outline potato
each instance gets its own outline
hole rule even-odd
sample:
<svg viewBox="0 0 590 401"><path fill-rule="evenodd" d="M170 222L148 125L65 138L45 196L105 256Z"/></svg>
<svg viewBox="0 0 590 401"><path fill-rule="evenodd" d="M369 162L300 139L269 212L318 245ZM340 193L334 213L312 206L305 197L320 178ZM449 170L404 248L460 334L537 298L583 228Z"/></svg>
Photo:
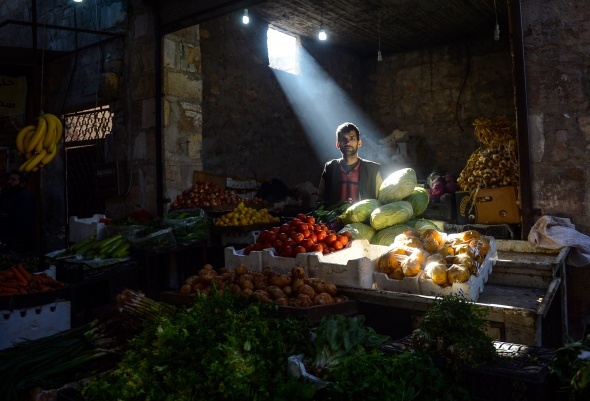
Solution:
<svg viewBox="0 0 590 401"><path fill-rule="evenodd" d="M185 279L184 284L193 285L195 281L196 281L200 278L197 275L193 275Z"/></svg>
<svg viewBox="0 0 590 401"><path fill-rule="evenodd" d="M254 291L255 289L254 283L253 282L248 280L245 280L240 283L239 284L239 285L243 291L247 289Z"/></svg>
<svg viewBox="0 0 590 401"><path fill-rule="evenodd" d="M202 268L204 269L199 270L198 274L200 282L201 281L207 283L211 282L217 275L216 271L214 270L206 269Z"/></svg>
<svg viewBox="0 0 590 401"><path fill-rule="evenodd" d="M179 292L182 294L190 294L192 291L192 286L189 284L185 284L180 287Z"/></svg>
<svg viewBox="0 0 590 401"><path fill-rule="evenodd" d="M298 287L297 291L296 291L298 295L303 294L308 295L310 299L313 299L315 297L316 293L314 289L310 286L306 284L302 284L302 285Z"/></svg>
<svg viewBox="0 0 590 401"><path fill-rule="evenodd" d="M282 290L286 297L288 298L292 296L293 294L293 290L291 286L289 285L282 287Z"/></svg>
<svg viewBox="0 0 590 401"><path fill-rule="evenodd" d="M342 295L340 296L333 297L335 303L341 302L345 302L349 300L347 296Z"/></svg>
<svg viewBox="0 0 590 401"><path fill-rule="evenodd" d="M279 298L274 300L274 302L275 302L279 305L283 306L287 306L288 304L288 299L286 298Z"/></svg>
<svg viewBox="0 0 590 401"><path fill-rule="evenodd" d="M305 278L306 275L305 270L303 267L297 266L291 269L291 276L294 278Z"/></svg>
<svg viewBox="0 0 590 401"><path fill-rule="evenodd" d="M300 287L305 284L304 283L303 279L299 278L294 278L291 283L291 285L292 289L296 292L298 291L299 287Z"/></svg>
<svg viewBox="0 0 590 401"><path fill-rule="evenodd" d="M246 298L247 298L251 297L254 291L252 289L248 288L246 289L242 289L242 292L241 290L240 295Z"/></svg>
<svg viewBox="0 0 590 401"><path fill-rule="evenodd" d="M274 285L282 288L283 287L287 285L291 285L292 283L292 279L290 275L286 274L282 274L282 275L275 277L273 277L268 280L268 284L270 285Z"/></svg>
<svg viewBox="0 0 590 401"><path fill-rule="evenodd" d="M281 288L277 286L270 286L266 287L267 294L269 294L271 298L275 300L281 298L287 298L287 297Z"/></svg>
<svg viewBox="0 0 590 401"><path fill-rule="evenodd" d="M194 283L192 287L192 292L195 293L207 287L209 285L201 281L198 281Z"/></svg>
<svg viewBox="0 0 590 401"><path fill-rule="evenodd" d="M324 305L334 303L334 300L330 294L323 292L316 295L313 300L314 300L314 304L319 305Z"/></svg>
<svg viewBox="0 0 590 401"><path fill-rule="evenodd" d="M313 305L313 300L306 294L299 294L295 299L295 300L292 305L292 306L299 307L308 307Z"/></svg>
<svg viewBox="0 0 590 401"><path fill-rule="evenodd" d="M266 277L261 273L255 273L254 272L252 281L256 290L262 290L266 288L267 286Z"/></svg>
<svg viewBox="0 0 590 401"><path fill-rule="evenodd" d="M239 276L248 273L248 270L246 265L242 263L235 268L235 274Z"/></svg>
<svg viewBox="0 0 590 401"><path fill-rule="evenodd" d="M264 290L255 290L252 295L252 298L264 303L270 302L270 298L268 293Z"/></svg>
<svg viewBox="0 0 590 401"><path fill-rule="evenodd" d="M252 282L253 278L253 275L248 273L244 274L243 274L238 277L237 284L241 286L243 282L249 281L247 282Z"/></svg>
<svg viewBox="0 0 590 401"><path fill-rule="evenodd" d="M235 284L230 284L230 286L229 287L232 292L232 293L236 294L240 294L242 291L241 287L239 285Z"/></svg>
<svg viewBox="0 0 590 401"><path fill-rule="evenodd" d="M202 268L206 270L213 270L213 266L210 264L205 264Z"/></svg>

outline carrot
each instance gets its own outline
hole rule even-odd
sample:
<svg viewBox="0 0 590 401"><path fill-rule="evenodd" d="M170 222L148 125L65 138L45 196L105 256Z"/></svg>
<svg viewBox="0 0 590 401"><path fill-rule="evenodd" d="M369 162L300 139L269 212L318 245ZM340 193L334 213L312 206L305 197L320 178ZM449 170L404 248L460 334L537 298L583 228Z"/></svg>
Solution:
<svg viewBox="0 0 590 401"><path fill-rule="evenodd" d="M12 288L0 287L0 295L10 295L14 294L18 292L18 289L14 288Z"/></svg>
<svg viewBox="0 0 590 401"><path fill-rule="evenodd" d="M27 281L31 281L32 279L32 274L24 267L22 263L20 263L17 265L17 269L21 274Z"/></svg>
<svg viewBox="0 0 590 401"><path fill-rule="evenodd" d="M18 281L12 280L8 281L5 281L1 283L0 282L0 287L15 288L19 287L21 285Z"/></svg>
<svg viewBox="0 0 590 401"><path fill-rule="evenodd" d="M26 288L20 287L18 289L18 293L21 294L25 294L29 293L24 289Z"/></svg>
<svg viewBox="0 0 590 401"><path fill-rule="evenodd" d="M0 271L0 275L6 278L14 278L14 273L8 269L6 270L4 270Z"/></svg>
<svg viewBox="0 0 590 401"><path fill-rule="evenodd" d="M43 285L40 285L38 288L39 292L45 292L51 290L51 288L47 286Z"/></svg>
<svg viewBox="0 0 590 401"><path fill-rule="evenodd" d="M27 283L27 280L26 280L15 266L11 266L9 269L15 274L17 280L24 285L28 284Z"/></svg>

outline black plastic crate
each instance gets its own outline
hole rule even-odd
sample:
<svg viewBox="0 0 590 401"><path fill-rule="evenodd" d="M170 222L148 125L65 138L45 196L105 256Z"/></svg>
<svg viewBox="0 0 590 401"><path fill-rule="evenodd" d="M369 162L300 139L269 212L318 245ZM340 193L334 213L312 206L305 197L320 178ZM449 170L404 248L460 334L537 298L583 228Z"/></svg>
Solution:
<svg viewBox="0 0 590 401"><path fill-rule="evenodd" d="M478 232L482 235L486 236L490 236L496 239L514 239L514 233L513 229L511 225L505 224L490 225L476 224L466 224L462 225L458 224L444 224L444 231L449 234L454 233L458 233L463 232L469 230L473 230Z"/></svg>
<svg viewBox="0 0 590 401"><path fill-rule="evenodd" d="M60 260L56 265L56 279L60 281L72 283L98 278L110 275L137 267L137 262L135 259L119 260L111 260L107 259L99 261L95 260L89 261L84 261L68 259Z"/></svg>
<svg viewBox="0 0 590 401"><path fill-rule="evenodd" d="M475 368L464 368L467 388L472 401L552 401L556 399L556 382L554 377L550 375L549 366L554 356L554 349L528 346L504 342L494 341L494 345L497 351L498 359ZM398 340L384 344L380 347L383 351L400 354L407 351L412 351L411 335Z"/></svg>
<svg viewBox="0 0 590 401"><path fill-rule="evenodd" d="M440 220L450 222L456 222L456 211L454 205L450 202L440 202L438 203L430 202L427 207L425 211L418 217L427 219L432 220Z"/></svg>
<svg viewBox="0 0 590 401"><path fill-rule="evenodd" d="M551 349L499 342L494 342L499 356L499 359L474 369L466 369L467 381L470 396L472 401L493 401L500 400L523 401L547 401L555 399L556 384L549 372L549 366L554 356L554 350Z"/></svg>

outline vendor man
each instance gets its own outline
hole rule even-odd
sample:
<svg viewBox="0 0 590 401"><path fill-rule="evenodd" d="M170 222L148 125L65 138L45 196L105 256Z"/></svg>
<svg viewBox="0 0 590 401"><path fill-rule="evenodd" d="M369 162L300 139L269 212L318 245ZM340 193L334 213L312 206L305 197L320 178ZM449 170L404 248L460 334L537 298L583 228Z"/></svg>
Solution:
<svg viewBox="0 0 590 401"><path fill-rule="evenodd" d="M336 147L342 152L342 158L328 161L325 165L320 181L318 192L318 201L323 201L327 203L335 203L341 201L348 201L353 203L365 199L377 199L378 192L382 182L380 171L380 164L358 157L358 150L362 145L359 129L352 123L346 122L337 127L336 134Z"/></svg>

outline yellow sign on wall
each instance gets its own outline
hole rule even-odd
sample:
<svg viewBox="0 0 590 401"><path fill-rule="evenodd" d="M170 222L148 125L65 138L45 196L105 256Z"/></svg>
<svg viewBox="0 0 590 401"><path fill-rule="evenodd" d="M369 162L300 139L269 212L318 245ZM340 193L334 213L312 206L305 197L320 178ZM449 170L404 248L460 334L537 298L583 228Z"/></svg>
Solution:
<svg viewBox="0 0 590 401"><path fill-rule="evenodd" d="M0 75L0 116L6 116L24 114L25 110L27 90L27 82L25 77L12 77Z"/></svg>

